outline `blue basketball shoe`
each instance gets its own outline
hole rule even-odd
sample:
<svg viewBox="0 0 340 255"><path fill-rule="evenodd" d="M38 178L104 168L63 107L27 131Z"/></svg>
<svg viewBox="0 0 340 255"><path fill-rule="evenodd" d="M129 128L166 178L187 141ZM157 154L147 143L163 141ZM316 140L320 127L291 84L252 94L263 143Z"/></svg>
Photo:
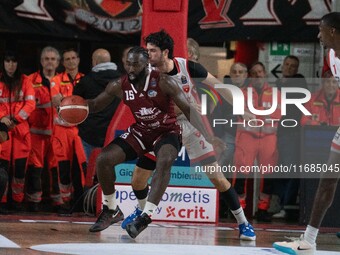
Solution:
<svg viewBox="0 0 340 255"><path fill-rule="evenodd" d="M139 216L142 214L142 210L138 207L136 207L135 211L125 218L121 224L122 229L126 229L127 224L131 223L132 222Z"/></svg>
<svg viewBox="0 0 340 255"><path fill-rule="evenodd" d="M239 225L239 236L241 240L251 241L255 241L256 239L256 235L253 226L249 223L244 223Z"/></svg>

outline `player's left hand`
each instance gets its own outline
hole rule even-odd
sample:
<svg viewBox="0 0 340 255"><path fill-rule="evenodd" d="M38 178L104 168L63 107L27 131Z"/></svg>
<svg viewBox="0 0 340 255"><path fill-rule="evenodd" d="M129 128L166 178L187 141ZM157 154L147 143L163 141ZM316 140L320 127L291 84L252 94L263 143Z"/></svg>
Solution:
<svg viewBox="0 0 340 255"><path fill-rule="evenodd" d="M211 144L212 144L214 148L216 153L218 154L216 155L220 155L224 150L226 150L227 147L224 141L219 138L220 137L214 136L212 136L207 139L207 141Z"/></svg>

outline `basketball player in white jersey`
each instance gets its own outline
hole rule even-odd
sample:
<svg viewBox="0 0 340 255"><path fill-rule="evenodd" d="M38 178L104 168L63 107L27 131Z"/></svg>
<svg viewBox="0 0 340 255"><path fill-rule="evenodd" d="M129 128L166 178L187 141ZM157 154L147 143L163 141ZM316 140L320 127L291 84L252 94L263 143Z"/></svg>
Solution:
<svg viewBox="0 0 340 255"><path fill-rule="evenodd" d="M308 225L304 233L299 239L289 242L274 242L273 247L280 251L289 254L302 255L310 255L315 254L316 248L316 240L319 228L324 217L328 209L332 204L338 181L340 176L340 172L328 171L320 181L316 194L310 220ZM332 72L333 76L340 82L339 78L340 74L340 12L332 12L322 17L320 22L318 38L319 38L324 47L328 49L327 58L328 71ZM328 162L329 170L331 166L335 169L335 164L339 165L340 161L340 126L333 139Z"/></svg>
<svg viewBox="0 0 340 255"><path fill-rule="evenodd" d="M159 69L161 73L166 73L176 80L179 87L180 87L189 103L193 105L200 105L196 95L197 93L193 78L199 79L204 84L211 85L221 83L200 64L183 58L173 58L173 52L174 42L170 35L163 30L153 33L147 36L145 40L149 54L149 60L151 65ZM206 166L206 169L218 169L218 164L213 146L207 142L203 136L195 129L184 115L179 110L177 113L177 120L182 129L182 137L183 143L188 153L189 158L192 163L198 163L202 166ZM220 193L221 198L224 200L237 220L239 228L239 236L241 240L254 241L256 236L253 228L246 218L242 208L239 202L237 193L221 172L216 171L207 174L211 181ZM147 200L148 189L147 181L155 167L154 161L150 160L146 157L139 160L133 174L132 181L133 190L139 202L141 209L144 207L143 202ZM122 224L122 228L134 220L141 212L137 207L136 211L126 218ZM221 95L230 102L225 91L221 91Z"/></svg>

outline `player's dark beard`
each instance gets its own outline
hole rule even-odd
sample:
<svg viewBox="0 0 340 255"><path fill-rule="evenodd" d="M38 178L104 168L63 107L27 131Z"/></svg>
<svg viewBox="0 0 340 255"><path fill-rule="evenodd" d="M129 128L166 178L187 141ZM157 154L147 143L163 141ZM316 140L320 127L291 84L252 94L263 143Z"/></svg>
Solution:
<svg viewBox="0 0 340 255"><path fill-rule="evenodd" d="M142 71L134 77L136 78L132 80L131 80L129 76L128 74L128 77L129 81L134 85L135 85L141 81L143 81L146 76L146 70Z"/></svg>

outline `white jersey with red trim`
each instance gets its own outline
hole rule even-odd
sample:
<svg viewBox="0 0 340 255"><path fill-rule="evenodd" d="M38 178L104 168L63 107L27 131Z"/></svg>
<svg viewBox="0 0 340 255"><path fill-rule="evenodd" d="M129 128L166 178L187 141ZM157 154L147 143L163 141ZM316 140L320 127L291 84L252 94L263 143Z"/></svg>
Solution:
<svg viewBox="0 0 340 255"><path fill-rule="evenodd" d="M334 77L337 79L339 87L340 87L340 60L336 55L335 51L332 49L330 49L328 53L328 61L329 67ZM332 141L331 150L331 151L336 153L340 153L340 127L339 127Z"/></svg>
<svg viewBox="0 0 340 255"><path fill-rule="evenodd" d="M181 125L182 131L182 141L187 151L191 163L201 162L203 165L212 163L212 162L216 161L214 149L212 145L208 143L202 135L186 118L183 113L177 116L178 123ZM179 87L180 87L189 103L194 104L200 105L200 102L196 87L192 80L188 70L188 63L186 59L177 57L173 59L177 69L177 74L171 76L176 80ZM202 117L202 120L208 130L211 130L209 123L206 117Z"/></svg>
<svg viewBox="0 0 340 255"><path fill-rule="evenodd" d="M174 75L170 76L172 77L176 80L184 94L189 103L199 103L198 97L195 85L193 83L190 76L187 65L187 59L177 57L173 59L175 65L176 65L178 73Z"/></svg>
<svg viewBox="0 0 340 255"><path fill-rule="evenodd" d="M328 53L328 61L329 67L334 77L337 79L340 88L340 60L338 56L337 58L335 51L332 49L330 49Z"/></svg>

